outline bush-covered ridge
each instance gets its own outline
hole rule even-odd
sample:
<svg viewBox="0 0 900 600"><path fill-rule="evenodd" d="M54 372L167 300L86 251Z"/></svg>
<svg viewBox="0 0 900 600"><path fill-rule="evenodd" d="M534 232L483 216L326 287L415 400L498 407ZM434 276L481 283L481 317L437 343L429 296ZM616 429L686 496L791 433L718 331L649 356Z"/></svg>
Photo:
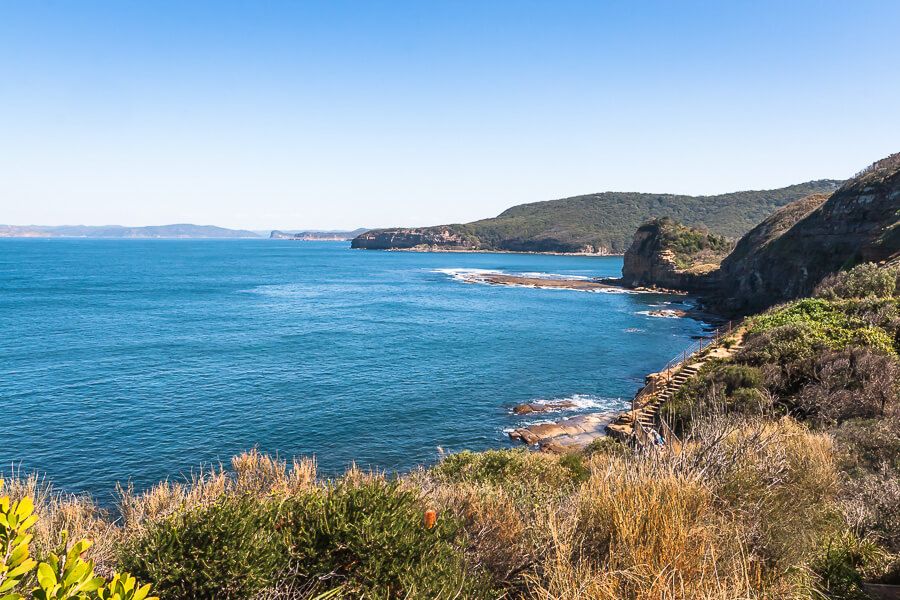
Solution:
<svg viewBox="0 0 900 600"><path fill-rule="evenodd" d="M900 512L900 397L900 287L900 266L880 266L868 263L826 278L815 290L815 296L781 305L750 319L743 347L729 360L709 361L664 409L665 418L681 435L696 436L709 418L766 421L786 418L801 421L812 431L827 434L834 442L833 454L838 474L835 510L848 528L811 567L823 576L828 598L865 598L860 585L864 578L882 578L900 584Z"/></svg>
<svg viewBox="0 0 900 600"><path fill-rule="evenodd" d="M773 190L749 191L711 196L608 192L520 205L510 208L496 217L469 223L411 229L383 229L370 231L354 240L354 248L406 248L418 245L506 251L583 252L623 253L627 249L635 229L651 217L670 217L686 225L705 228L729 238L738 238L778 208L810 194L833 192L841 183L833 180L819 180Z"/></svg>

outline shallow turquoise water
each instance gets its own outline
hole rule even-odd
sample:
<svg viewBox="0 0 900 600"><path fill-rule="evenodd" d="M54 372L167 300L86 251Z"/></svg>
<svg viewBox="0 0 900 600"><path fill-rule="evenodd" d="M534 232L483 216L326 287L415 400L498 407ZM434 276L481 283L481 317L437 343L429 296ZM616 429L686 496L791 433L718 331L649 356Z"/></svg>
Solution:
<svg viewBox="0 0 900 600"><path fill-rule="evenodd" d="M132 481L139 488L253 447L284 456L315 454L322 472L339 472L351 462L397 471L437 459L438 447L451 451L509 446L504 430L530 421L510 414L511 405L528 401L577 397L584 410L624 407L646 373L662 365L705 329L692 319L654 318L641 313L675 297L498 287L459 282L452 269L487 269L515 273L547 273L584 276L616 276L622 259L502 254L433 254L351 251L347 244L257 240L10 240L0 241L0 471L13 464L42 472L64 489L108 496L117 481Z"/></svg>

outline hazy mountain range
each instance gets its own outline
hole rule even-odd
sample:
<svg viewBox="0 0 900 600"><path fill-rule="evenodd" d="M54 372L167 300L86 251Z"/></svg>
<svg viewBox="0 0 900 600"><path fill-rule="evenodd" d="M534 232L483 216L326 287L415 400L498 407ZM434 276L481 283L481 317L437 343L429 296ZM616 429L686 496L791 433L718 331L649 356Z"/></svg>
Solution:
<svg viewBox="0 0 900 600"><path fill-rule="evenodd" d="M166 239L181 238L185 239L212 238L226 239L237 238L260 238L310 240L349 240L367 231L363 228L350 231L295 230L289 231L272 230L255 231L226 228L208 225L182 224L131 227L115 225L97 226L74 225L52 226L30 225L24 226L0 225L0 237L26 237L45 238L68 237L99 238Z"/></svg>

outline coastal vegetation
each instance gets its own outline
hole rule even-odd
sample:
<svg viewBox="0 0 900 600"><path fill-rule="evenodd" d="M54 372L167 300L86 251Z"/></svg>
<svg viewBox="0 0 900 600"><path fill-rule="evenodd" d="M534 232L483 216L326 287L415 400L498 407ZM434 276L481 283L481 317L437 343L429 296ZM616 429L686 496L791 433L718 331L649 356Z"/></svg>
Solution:
<svg viewBox="0 0 900 600"><path fill-rule="evenodd" d="M542 252L564 252L623 253L628 248L634 231L651 215L670 218L689 226L703 228L725 237L736 239L780 207L811 194L833 192L842 182L830 180L819 180L773 190L747 191L711 196L610 192L519 205L506 210L497 217L468 223L411 229L387 229L373 230L356 238L353 247L383 249L412 247Z"/></svg>
<svg viewBox="0 0 900 600"><path fill-rule="evenodd" d="M653 221L661 230L661 242L663 246L671 251L679 268L686 269L699 262L719 262L732 249L733 243L724 236L715 234L703 229L685 226L668 217L664 217Z"/></svg>

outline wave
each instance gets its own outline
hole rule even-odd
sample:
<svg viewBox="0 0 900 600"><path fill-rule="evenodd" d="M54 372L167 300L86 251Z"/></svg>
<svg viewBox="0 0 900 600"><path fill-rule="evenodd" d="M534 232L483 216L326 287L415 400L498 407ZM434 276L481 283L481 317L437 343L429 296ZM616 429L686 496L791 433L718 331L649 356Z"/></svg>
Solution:
<svg viewBox="0 0 900 600"><path fill-rule="evenodd" d="M575 394L563 397L534 399L526 403L529 405L535 405L548 406L553 407L539 413L544 414L551 412L578 411L596 409L602 409L607 410L616 406L621 403L621 398L616 398L606 397L589 394Z"/></svg>
<svg viewBox="0 0 900 600"><path fill-rule="evenodd" d="M489 275L506 274L502 271L486 269L466 268L443 268L439 269L433 269L432 272L436 273L440 273L451 277L452 279L468 283L477 282L477 276L482 275Z"/></svg>
<svg viewBox="0 0 900 600"><path fill-rule="evenodd" d="M637 314L657 318L680 318L684 316L683 311L679 311L670 309L659 309L653 310L637 311Z"/></svg>
<svg viewBox="0 0 900 600"><path fill-rule="evenodd" d="M591 293L612 294L635 294L646 293L638 290L633 290L622 288L612 288L602 288L587 290L578 290L581 291L586 291Z"/></svg>
<svg viewBox="0 0 900 600"><path fill-rule="evenodd" d="M588 394L574 394L563 398L547 399L539 399L532 402L534 404L571 403L573 406L568 410L580 410L596 408L608 408L615 403L619 402L620 398L612 398L599 396Z"/></svg>
<svg viewBox="0 0 900 600"><path fill-rule="evenodd" d="M262 285L247 289L238 290L237 293L250 294L279 298L311 298L323 295L322 291L311 287L307 284L293 283L291 284L274 284Z"/></svg>

